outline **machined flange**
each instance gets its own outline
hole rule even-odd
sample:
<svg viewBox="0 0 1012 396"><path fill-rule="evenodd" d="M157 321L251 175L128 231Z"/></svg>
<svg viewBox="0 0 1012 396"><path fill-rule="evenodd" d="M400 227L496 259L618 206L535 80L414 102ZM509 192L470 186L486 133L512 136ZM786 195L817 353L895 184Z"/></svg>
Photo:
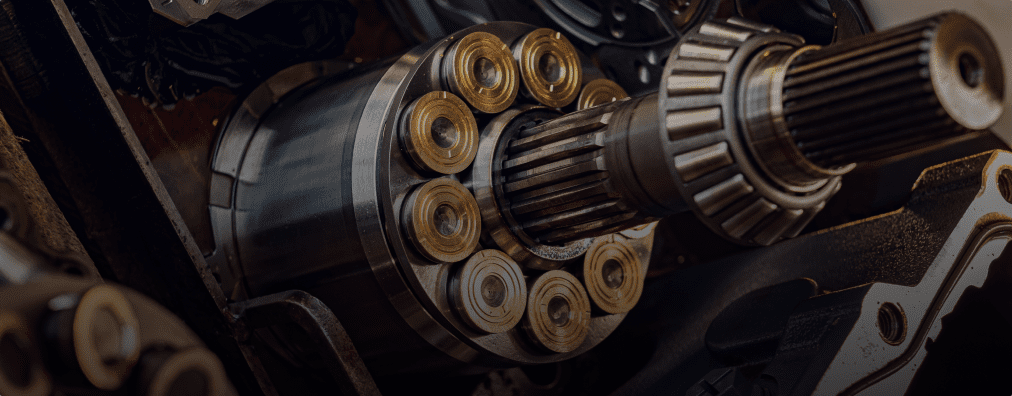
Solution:
<svg viewBox="0 0 1012 396"><path fill-rule="evenodd" d="M543 274L534 281L529 288L530 292L527 313L524 317L523 326L534 343L548 350L559 353L569 352L578 348L587 336L591 316L589 299L585 289L576 277L566 271L554 270Z"/></svg>
<svg viewBox="0 0 1012 396"><path fill-rule="evenodd" d="M527 286L520 266L506 254L494 249L487 249L478 252L465 262L451 281L449 295L462 319L472 327L488 333L500 333L511 329L521 320L527 301Z"/></svg>
<svg viewBox="0 0 1012 396"><path fill-rule="evenodd" d="M548 28L540 28L529 33L513 45L513 54L519 65L519 72L523 82L523 92L546 106L560 108L570 104L578 95L582 78L582 67L576 50L566 37L560 33Z"/></svg>
<svg viewBox="0 0 1012 396"><path fill-rule="evenodd" d="M459 40L448 49L443 59L443 74L447 85L451 91L459 95L478 111L484 113L498 113L508 108L515 100L520 85L516 64L508 47L494 34L479 31L468 34Z"/></svg>
<svg viewBox="0 0 1012 396"><path fill-rule="evenodd" d="M445 174L452 174L462 171L470 165L477 151L478 137L477 124L469 107L457 96L445 91L434 91L415 100L404 112L404 125L401 131L401 138L405 148L414 163L423 170Z"/></svg>

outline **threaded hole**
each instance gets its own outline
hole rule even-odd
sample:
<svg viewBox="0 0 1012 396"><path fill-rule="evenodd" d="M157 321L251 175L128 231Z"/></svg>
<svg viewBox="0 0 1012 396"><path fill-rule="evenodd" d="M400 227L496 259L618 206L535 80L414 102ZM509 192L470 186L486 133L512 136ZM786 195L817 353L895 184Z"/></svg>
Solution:
<svg viewBox="0 0 1012 396"><path fill-rule="evenodd" d="M969 87L974 88L978 87L982 83L984 71L977 58L969 53L964 53L959 56L958 62L960 74L963 80Z"/></svg>
<svg viewBox="0 0 1012 396"><path fill-rule="evenodd" d="M906 326L905 319L902 312L898 306L892 303L885 303L879 308L877 320L877 324L880 330L880 334L884 341L890 344L895 345L900 343L904 340L906 331L905 326Z"/></svg>
<svg viewBox="0 0 1012 396"><path fill-rule="evenodd" d="M1012 170L1006 168L1000 171L998 177L998 185L999 191L1003 198L1008 202L1012 203Z"/></svg>

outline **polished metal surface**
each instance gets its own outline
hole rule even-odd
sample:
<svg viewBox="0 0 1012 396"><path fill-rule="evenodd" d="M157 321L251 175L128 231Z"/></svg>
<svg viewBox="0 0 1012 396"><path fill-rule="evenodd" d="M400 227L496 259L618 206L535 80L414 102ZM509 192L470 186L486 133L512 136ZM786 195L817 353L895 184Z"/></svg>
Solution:
<svg viewBox="0 0 1012 396"><path fill-rule="evenodd" d="M523 273L519 265L503 252L491 248L476 253L462 265L458 272L453 278L450 285L450 297L455 304L457 311L468 324L480 330L490 333L501 333L514 327L521 319L527 305L527 288Z"/></svg>
<svg viewBox="0 0 1012 396"><path fill-rule="evenodd" d="M561 351L533 348L518 319L529 293L517 288L539 268L575 273L591 240L580 241L569 247L550 247L517 239L507 215L501 213L493 180L500 178L500 164L492 159L507 147L501 143L502 125L519 114L535 122L560 111L536 107L537 99L515 94L523 84L511 54L501 43L515 43L537 29L520 23L497 23L474 27L416 48L401 57L347 73L321 64L296 68L256 89L226 125L219 139L212 165L211 217L218 248L208 261L231 278L222 277L222 289L239 300L290 289L304 289L332 309L373 374L380 377L405 372L454 371L472 367L555 362L576 356L600 343L621 321L625 314L595 314L584 317L584 336ZM493 117L476 116L481 131L473 163L461 172L440 175L419 165L408 143L421 98L448 89L476 113L500 112ZM263 338L274 349L303 360L289 336L281 335ZM653 238L645 237L631 242L645 273ZM433 140L453 134L425 135L432 130L423 126L417 136ZM464 114L447 109L448 121ZM480 263L499 254L493 265ZM497 248L504 253L486 253Z"/></svg>
<svg viewBox="0 0 1012 396"><path fill-rule="evenodd" d="M447 51L442 61L443 77L451 91L461 96L480 113L498 113L512 105L518 93L520 85L518 70L511 51L497 35L481 31L475 31L455 42Z"/></svg>
<svg viewBox="0 0 1012 396"><path fill-rule="evenodd" d="M596 308L608 313L622 313L630 311L637 303L642 293L644 280L646 275L642 270L642 266L633 247L625 237L613 234L596 238L585 256L581 275L590 299Z"/></svg>
<svg viewBox="0 0 1012 396"><path fill-rule="evenodd" d="M460 183L450 179L441 178L430 181L412 191L405 201L404 218L403 222L408 238L423 256L438 263L451 263L460 261L470 256L477 246L481 231L481 219L477 204L470 192Z"/></svg>
<svg viewBox="0 0 1012 396"><path fill-rule="evenodd" d="M1003 75L987 33L960 14L945 14L864 38L845 40L826 47L807 46L801 37L738 18L706 22L684 35L669 56L659 93L573 113L529 128L508 142L510 149L502 161L502 193L522 237L547 245L558 245L648 223L658 218L691 209L713 232L744 245L767 245L797 235L841 187L840 176L854 169L855 164L894 155L992 124L1001 112ZM864 105L909 98L913 91L928 106L926 112L916 113L905 102L871 111ZM959 28L964 33L936 34L935 28L948 31ZM919 123L926 116L939 123ZM834 163L826 158L846 159Z"/></svg>
<svg viewBox="0 0 1012 396"><path fill-rule="evenodd" d="M577 51L564 35L549 28L541 28L530 32L513 45L513 54L519 66L519 72L523 82L523 92L545 106L559 108L569 105L578 95L582 78L582 68Z"/></svg>
<svg viewBox="0 0 1012 396"><path fill-rule="evenodd" d="M537 345L550 351L560 353L571 352L584 342L588 334L591 311L590 303L586 290L577 278L565 271L554 270L546 272L533 280L529 287L530 291L527 313L524 317L523 326L532 341Z"/></svg>
<svg viewBox="0 0 1012 396"><path fill-rule="evenodd" d="M405 125L401 128L401 137L404 146L413 161L421 170L446 174L458 173L470 165L477 151L478 137L478 128L470 108L459 98L451 93L443 91L436 91L425 95L413 102L404 112Z"/></svg>
<svg viewBox="0 0 1012 396"><path fill-rule="evenodd" d="M607 79L596 79L587 83L580 92L577 101L577 110L582 110L623 99L630 97L619 85L612 81Z"/></svg>

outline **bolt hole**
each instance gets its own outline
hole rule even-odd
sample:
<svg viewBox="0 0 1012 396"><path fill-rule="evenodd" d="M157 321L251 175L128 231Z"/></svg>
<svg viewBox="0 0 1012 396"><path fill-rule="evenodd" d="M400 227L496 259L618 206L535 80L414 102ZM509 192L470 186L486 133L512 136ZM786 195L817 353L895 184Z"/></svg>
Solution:
<svg viewBox="0 0 1012 396"><path fill-rule="evenodd" d="M613 37L617 39L621 39L625 36L625 32L624 30L620 24L617 23L612 25L610 31Z"/></svg>
<svg viewBox="0 0 1012 396"><path fill-rule="evenodd" d="M974 88L978 87L982 83L984 71L976 57L968 53L963 53L958 59L960 74L963 80L969 87Z"/></svg>
<svg viewBox="0 0 1012 396"><path fill-rule="evenodd" d="M1012 169L1005 168L1000 171L998 177L998 185L999 191L1002 196L1007 202L1012 203Z"/></svg>
<svg viewBox="0 0 1012 396"><path fill-rule="evenodd" d="M627 19L627 15L624 9L621 5L617 4L613 6L612 11L612 15L615 19L616 20L621 22L626 20Z"/></svg>
<svg viewBox="0 0 1012 396"><path fill-rule="evenodd" d="M898 345L904 340L906 332L906 322L905 317L901 309L896 305L892 303L885 303L879 308L877 320L877 324L880 330L880 335L884 341L892 345Z"/></svg>

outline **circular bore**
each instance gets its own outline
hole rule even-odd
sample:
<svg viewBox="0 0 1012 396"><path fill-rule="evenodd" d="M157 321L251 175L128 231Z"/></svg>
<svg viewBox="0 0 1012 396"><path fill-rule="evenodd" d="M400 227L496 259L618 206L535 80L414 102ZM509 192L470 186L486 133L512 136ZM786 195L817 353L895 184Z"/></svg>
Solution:
<svg viewBox="0 0 1012 396"><path fill-rule="evenodd" d="M513 54L519 65L520 75L523 81L525 93L546 106L559 108L570 104L578 95L582 78L582 68L576 50L566 37L560 33L548 28L539 28L527 34L514 45Z"/></svg>
<svg viewBox="0 0 1012 396"><path fill-rule="evenodd" d="M501 333L514 327L522 318L527 301L527 288L523 274L519 265L503 252L492 249L486 249L474 254L463 266L451 284L450 296L464 321L474 328L489 333Z"/></svg>
<svg viewBox="0 0 1012 396"><path fill-rule="evenodd" d="M518 91L517 68L509 49L497 36L484 32L473 32L462 38L450 47L443 61L443 72L445 80L451 91L459 95L480 113L498 113L509 107L515 100Z"/></svg>
<svg viewBox="0 0 1012 396"><path fill-rule="evenodd" d="M478 207L472 194L460 183L450 179L440 178L429 181L411 193L405 203L404 218L408 237L420 253L427 258L436 262L448 263L461 261L473 252L477 245L481 229L481 220Z"/></svg>
<svg viewBox="0 0 1012 396"><path fill-rule="evenodd" d="M158 368L145 390L144 395L149 396L206 396L227 394L229 386L223 368L216 355L203 348L192 348L175 353L167 358Z"/></svg>
<svg viewBox="0 0 1012 396"><path fill-rule="evenodd" d="M575 276L561 270L551 270L538 277L531 286L527 304L528 308L523 320L523 326L530 337L536 344L553 352L562 353L570 352L577 349L587 336L590 317L590 302L586 291Z"/></svg>
<svg viewBox="0 0 1012 396"><path fill-rule="evenodd" d="M424 95L413 102L406 110L405 124L401 131L402 140L407 151L414 164L423 170L447 174L452 174L462 171L470 165L477 153L478 141L478 131L476 121L468 106L459 98L451 93L443 91L435 91Z"/></svg>
<svg viewBox="0 0 1012 396"><path fill-rule="evenodd" d="M42 364L37 351L32 342L28 327L20 316L9 312L0 312L0 394L7 395L39 396L48 395L52 387L51 379Z"/></svg>
<svg viewBox="0 0 1012 396"><path fill-rule="evenodd" d="M580 93L577 102L577 111L627 98L629 97L622 87L610 80L602 78L594 80L586 84Z"/></svg>
<svg viewBox="0 0 1012 396"><path fill-rule="evenodd" d="M906 317L902 310L898 305L888 302L881 305L878 311L877 319L876 323L880 331L880 335L885 342L891 345L898 345L902 343L906 335Z"/></svg>
<svg viewBox="0 0 1012 396"><path fill-rule="evenodd" d="M929 54L931 61L930 66L931 78L937 98L950 117L961 125L972 130L986 129L998 120L1003 111L1004 90L1005 86L1003 68L995 46L986 30L973 20L961 14L955 13L945 16L935 34Z"/></svg>
<svg viewBox="0 0 1012 396"><path fill-rule="evenodd" d="M77 361L82 371L91 384L100 389L107 390L117 389L128 376L139 355L139 323L127 299L113 287L106 285L98 285L85 292L76 308L73 323L73 343Z"/></svg>
<svg viewBox="0 0 1012 396"><path fill-rule="evenodd" d="M638 256L625 238L614 234L596 238L584 258L583 273L583 280L586 286L589 297L596 307L610 314L625 313L632 309L638 301L642 293L643 285L643 273L641 263Z"/></svg>
<svg viewBox="0 0 1012 396"><path fill-rule="evenodd" d="M620 232L621 235L627 238L633 239L637 239L645 237L649 235L655 228L658 222L654 222L640 225Z"/></svg>

